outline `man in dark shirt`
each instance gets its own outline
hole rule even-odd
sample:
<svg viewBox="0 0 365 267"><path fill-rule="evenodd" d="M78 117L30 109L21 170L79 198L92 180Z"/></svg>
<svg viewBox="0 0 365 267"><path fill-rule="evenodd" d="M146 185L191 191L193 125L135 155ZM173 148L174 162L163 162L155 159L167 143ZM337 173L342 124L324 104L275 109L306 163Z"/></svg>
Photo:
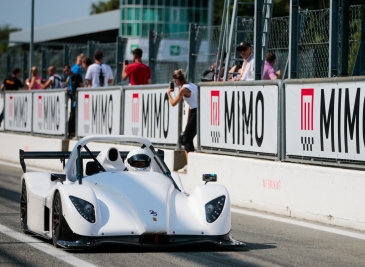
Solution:
<svg viewBox="0 0 365 267"><path fill-rule="evenodd" d="M21 88L24 89L26 88L23 83L19 80L20 73L20 69L18 68L14 68L10 77L10 75L6 77L0 88L2 91L7 90L17 90ZM4 108L6 107L3 107L3 109L0 115L0 127L4 116Z"/></svg>
<svg viewBox="0 0 365 267"><path fill-rule="evenodd" d="M66 65L63 66L63 71L66 76L67 76L66 81L67 86L66 89L68 92L69 97L71 100L71 108L69 120L68 125L68 137L70 138L75 137L75 125L76 103L76 89L83 86L82 85L83 81L82 82L82 77L78 74L72 72L70 66L66 64Z"/></svg>

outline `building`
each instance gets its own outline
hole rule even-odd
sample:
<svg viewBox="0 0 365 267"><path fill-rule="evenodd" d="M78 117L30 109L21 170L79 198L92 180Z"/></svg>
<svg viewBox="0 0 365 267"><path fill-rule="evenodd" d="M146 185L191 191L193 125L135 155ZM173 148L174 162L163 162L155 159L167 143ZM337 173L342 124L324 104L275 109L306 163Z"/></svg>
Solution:
<svg viewBox="0 0 365 267"><path fill-rule="evenodd" d="M41 43L54 42L63 43L85 43L89 40L94 40L103 43L110 43L115 42L118 35L119 25L119 19L120 11L116 10L99 14L68 21L43 27L35 28L34 31L34 43ZM29 42L30 40L30 29L12 33L11 33L9 37L10 42L16 43Z"/></svg>
<svg viewBox="0 0 365 267"><path fill-rule="evenodd" d="M187 32L189 29L189 24L194 23L203 26L212 26L213 4L213 0L120 0L120 6L121 18L119 35L123 37L147 37L149 31L154 31L160 33L168 33Z"/></svg>

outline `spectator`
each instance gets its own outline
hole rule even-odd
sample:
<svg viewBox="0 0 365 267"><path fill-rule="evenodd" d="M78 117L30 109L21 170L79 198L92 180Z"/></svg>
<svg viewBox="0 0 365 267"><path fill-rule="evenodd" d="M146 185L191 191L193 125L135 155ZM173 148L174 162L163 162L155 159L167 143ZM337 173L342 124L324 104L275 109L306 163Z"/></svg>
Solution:
<svg viewBox="0 0 365 267"><path fill-rule="evenodd" d="M22 89L26 89L26 86L19 80L20 72L21 72L19 68L14 68L10 77L10 75L6 77L0 88L2 91L15 90ZM4 111L5 107L3 107L3 109L0 115L0 127L4 116Z"/></svg>
<svg viewBox="0 0 365 267"><path fill-rule="evenodd" d="M204 82L220 81L221 79L224 75L225 64L226 52L222 51L221 53L223 53L223 58L221 66L220 78L218 79L217 77L219 73L219 71L216 66L217 61L216 63L215 61L209 68L209 69L204 72L202 76L201 81ZM218 68L220 64L220 55L218 59L218 52L217 51L216 57L218 60L218 61Z"/></svg>
<svg viewBox="0 0 365 267"><path fill-rule="evenodd" d="M125 80L129 77L130 86L131 85L141 85L150 84L151 82L151 71L149 67L143 63L142 62L142 57L143 51L139 48L137 48L133 50L133 63L126 65L124 61L123 66L122 76L123 80Z"/></svg>
<svg viewBox="0 0 365 267"><path fill-rule="evenodd" d="M104 87L109 86L113 84L113 74L111 69L109 65L105 64L102 63L103 59L103 53L100 51L96 51L94 54L94 59L95 63L89 66L87 70L85 78L86 80L87 87Z"/></svg>
<svg viewBox="0 0 365 267"><path fill-rule="evenodd" d="M36 66L33 66L31 69L31 77L30 81L29 79L26 80L26 84L28 85L29 90L35 89L36 90L42 89L41 84L42 80L41 76L38 75L38 70Z"/></svg>
<svg viewBox="0 0 365 267"><path fill-rule="evenodd" d="M231 78L231 81L243 81L254 80L255 75L254 70L254 56L252 52L252 48L250 43L246 42L241 42L239 46L236 47L236 49L240 54L244 61L243 62L242 68L237 71L240 73L238 76ZM229 72L234 72L237 66L233 66L230 70Z"/></svg>
<svg viewBox="0 0 365 267"><path fill-rule="evenodd" d="M61 88L62 86L62 80L61 76L56 73L56 69L54 66L50 66L48 69L48 73L50 77L44 84L41 84L42 89L50 88L54 89Z"/></svg>
<svg viewBox="0 0 365 267"><path fill-rule="evenodd" d="M172 106L176 106L183 98L190 107L188 117L188 119L184 133L181 139L181 143L183 144L185 148L186 162L188 162L188 153L194 151L194 147L193 140L196 135L197 129L197 104L198 106L197 96L198 90L196 85L192 83L187 83L183 70L179 69L174 71L172 76L175 83L180 89L177 94L174 100L170 93L175 90L169 86L167 93L169 101ZM178 170L180 172L186 172L188 167L186 164L182 169Z"/></svg>
<svg viewBox="0 0 365 267"><path fill-rule="evenodd" d="M84 57L85 57L83 53L82 53L77 56L76 62L72 67L71 71L76 74L80 75L82 78L82 69L81 71L82 61Z"/></svg>
<svg viewBox="0 0 365 267"><path fill-rule="evenodd" d="M75 137L75 126L76 102L76 89L82 86L82 77L78 74L72 72L70 66L66 64L66 65L63 66L63 71L66 76L67 76L66 81L67 86L66 89L68 92L69 97L71 101L71 107L69 120L68 125L68 138L72 138Z"/></svg>
<svg viewBox="0 0 365 267"><path fill-rule="evenodd" d="M279 78L280 78L280 70L278 70L275 74L274 66L276 59L276 57L274 53L269 52L269 53L266 54L263 73L262 80L275 80Z"/></svg>
<svg viewBox="0 0 365 267"><path fill-rule="evenodd" d="M88 57L84 57L82 60L82 68L83 68L87 71L88 68L92 63L91 59Z"/></svg>

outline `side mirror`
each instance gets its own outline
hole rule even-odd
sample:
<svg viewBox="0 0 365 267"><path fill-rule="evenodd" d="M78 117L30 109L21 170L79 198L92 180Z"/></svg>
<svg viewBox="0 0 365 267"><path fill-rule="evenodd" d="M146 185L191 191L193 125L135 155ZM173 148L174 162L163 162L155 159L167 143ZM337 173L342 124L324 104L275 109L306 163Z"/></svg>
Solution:
<svg viewBox="0 0 365 267"><path fill-rule="evenodd" d="M51 181L55 181L63 183L66 179L66 174L59 174L51 173Z"/></svg>
<svg viewBox="0 0 365 267"><path fill-rule="evenodd" d="M202 180L206 182L206 183L211 182L216 182L217 180L217 175L215 174L203 174L202 176Z"/></svg>

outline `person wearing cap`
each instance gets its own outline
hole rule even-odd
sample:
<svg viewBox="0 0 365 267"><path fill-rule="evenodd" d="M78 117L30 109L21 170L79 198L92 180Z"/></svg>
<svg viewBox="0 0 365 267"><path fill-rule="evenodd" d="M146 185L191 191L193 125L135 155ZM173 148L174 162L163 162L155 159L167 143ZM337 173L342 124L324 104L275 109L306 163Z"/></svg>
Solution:
<svg viewBox="0 0 365 267"><path fill-rule="evenodd" d="M240 74L231 78L230 81L245 81L254 80L255 75L254 70L254 56L252 52L252 48L250 43L246 42L241 42L236 48L236 49L240 54L243 59L243 61L242 68L238 70ZM237 67L235 66L231 68L230 72L234 72L234 69Z"/></svg>

